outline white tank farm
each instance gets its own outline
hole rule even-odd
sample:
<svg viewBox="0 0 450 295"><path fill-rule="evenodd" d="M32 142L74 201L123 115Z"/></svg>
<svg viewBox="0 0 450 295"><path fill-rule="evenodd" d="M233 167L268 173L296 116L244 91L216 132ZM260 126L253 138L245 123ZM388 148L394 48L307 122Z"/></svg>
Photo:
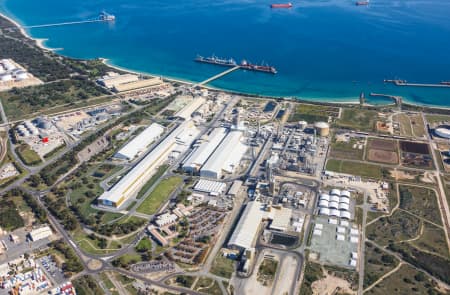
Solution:
<svg viewBox="0 0 450 295"><path fill-rule="evenodd" d="M320 200L324 200L328 201L330 200L330 196L327 194L321 193L319 198Z"/></svg>
<svg viewBox="0 0 450 295"><path fill-rule="evenodd" d="M342 190L340 195L343 196L349 197L350 199L351 193L350 192L346 190Z"/></svg>
<svg viewBox="0 0 450 295"><path fill-rule="evenodd" d="M350 203L350 199L347 197L343 197L345 196L339 198L339 203L351 204Z"/></svg>
<svg viewBox="0 0 450 295"><path fill-rule="evenodd" d="M320 208L319 210L319 214L322 215L324 215L329 216L330 214L330 210L327 208Z"/></svg>
<svg viewBox="0 0 450 295"><path fill-rule="evenodd" d="M319 207L326 208L330 205L329 204L328 201L324 200L320 200L319 203Z"/></svg>
<svg viewBox="0 0 450 295"><path fill-rule="evenodd" d="M331 196L330 197L330 201L335 202L339 202L340 201L340 197L336 196L337 195L333 195Z"/></svg>
<svg viewBox="0 0 450 295"><path fill-rule="evenodd" d="M0 76L0 81L5 82L11 81L13 79L11 74L4 74Z"/></svg>
<svg viewBox="0 0 450 295"><path fill-rule="evenodd" d="M329 203L328 207L332 209L338 209L339 207L339 203L337 202L329 202Z"/></svg>
<svg viewBox="0 0 450 295"><path fill-rule="evenodd" d="M341 195L341 191L338 189L332 189L330 193L330 195L334 195L339 196Z"/></svg>

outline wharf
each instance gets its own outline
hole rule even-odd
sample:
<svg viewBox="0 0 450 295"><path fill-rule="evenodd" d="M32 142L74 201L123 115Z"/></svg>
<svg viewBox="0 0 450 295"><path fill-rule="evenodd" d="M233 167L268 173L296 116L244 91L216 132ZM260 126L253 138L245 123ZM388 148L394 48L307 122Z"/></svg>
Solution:
<svg viewBox="0 0 450 295"><path fill-rule="evenodd" d="M234 66L234 67L227 70L214 76L203 81L195 85L196 86L201 86L209 83L226 75L241 68L241 66L237 65L238 66Z"/></svg>
<svg viewBox="0 0 450 295"><path fill-rule="evenodd" d="M60 26L72 25L88 23L103 22L108 22L108 20L104 19L97 19L93 20L77 21L70 22L56 23L50 24L34 25L28 26L24 26L22 27L26 29L37 28L53 27Z"/></svg>
<svg viewBox="0 0 450 295"><path fill-rule="evenodd" d="M425 87L444 88L450 88L450 85L448 84L436 84L418 83L408 83L407 81L403 80L396 80L386 79L385 78L384 83L392 83L397 86L402 86L421 87Z"/></svg>

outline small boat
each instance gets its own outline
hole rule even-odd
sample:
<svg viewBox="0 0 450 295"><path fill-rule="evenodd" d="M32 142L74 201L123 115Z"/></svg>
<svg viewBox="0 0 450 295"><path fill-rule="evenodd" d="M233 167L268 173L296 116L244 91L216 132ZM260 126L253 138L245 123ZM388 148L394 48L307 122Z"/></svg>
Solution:
<svg viewBox="0 0 450 295"><path fill-rule="evenodd" d="M292 6L292 3L288 2L290 3L285 3L271 4L271 8L292 8L293 4Z"/></svg>

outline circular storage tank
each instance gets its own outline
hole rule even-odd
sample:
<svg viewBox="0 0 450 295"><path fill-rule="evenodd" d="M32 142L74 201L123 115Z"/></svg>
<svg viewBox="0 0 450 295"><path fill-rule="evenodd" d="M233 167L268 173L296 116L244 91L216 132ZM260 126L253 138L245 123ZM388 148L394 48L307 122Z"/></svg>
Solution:
<svg viewBox="0 0 450 295"><path fill-rule="evenodd" d="M298 127L300 130L304 130L307 126L309 124L305 121L299 121L298 123Z"/></svg>
<svg viewBox="0 0 450 295"><path fill-rule="evenodd" d="M446 125L442 125L444 126L440 126L434 130L434 133L438 136L443 138L450 139L450 126Z"/></svg>
<svg viewBox="0 0 450 295"><path fill-rule="evenodd" d="M328 123L324 122L318 122L314 124L314 127L318 135L324 137L329 136L330 130L330 126Z"/></svg>
<svg viewBox="0 0 450 295"><path fill-rule="evenodd" d="M323 208L327 208L329 205L328 201L324 200L320 200L319 203L319 207Z"/></svg>
<svg viewBox="0 0 450 295"><path fill-rule="evenodd" d="M11 81L12 79L12 75L8 74L5 74L0 76L0 81L4 82Z"/></svg>
<svg viewBox="0 0 450 295"><path fill-rule="evenodd" d="M16 80L17 80L21 81L26 79L28 78L28 74L26 72L20 71L22 72L18 72L16 75Z"/></svg>
<svg viewBox="0 0 450 295"><path fill-rule="evenodd" d="M324 200L329 201L330 200L330 196L327 194L322 193L320 196L320 200Z"/></svg>
<svg viewBox="0 0 450 295"><path fill-rule="evenodd" d="M338 189L332 189L330 193L330 195L334 195L339 196L341 195L341 191Z"/></svg>

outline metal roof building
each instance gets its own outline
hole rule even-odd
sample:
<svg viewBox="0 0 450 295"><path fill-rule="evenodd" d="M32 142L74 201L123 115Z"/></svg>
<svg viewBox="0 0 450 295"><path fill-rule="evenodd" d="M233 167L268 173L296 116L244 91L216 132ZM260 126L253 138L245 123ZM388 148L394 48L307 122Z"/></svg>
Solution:
<svg viewBox="0 0 450 295"><path fill-rule="evenodd" d="M187 172L195 172L199 170L205 163L211 155L216 149L225 137L227 134L227 130L224 128L215 128L209 135L207 140L201 144L187 157L183 164L182 169Z"/></svg>
<svg viewBox="0 0 450 295"><path fill-rule="evenodd" d="M197 191L208 193L212 195L219 195L224 193L226 188L226 184L222 182L202 179L201 179L194 185L194 190Z"/></svg>
<svg viewBox="0 0 450 295"><path fill-rule="evenodd" d="M247 146L242 143L241 140L243 133L240 131L231 131L225 138L210 157L201 169L200 172L200 176L208 178L212 178L217 179L221 178L223 172L229 173L233 173L236 167L238 167L241 159L247 150Z"/></svg>
<svg viewBox="0 0 450 295"><path fill-rule="evenodd" d="M182 109L175 114L175 117L179 117L185 119L185 120L189 120L194 112L198 109L206 102L205 98L201 97L196 97L198 98L195 98L187 105Z"/></svg>
<svg viewBox="0 0 450 295"><path fill-rule="evenodd" d="M99 204L118 208L129 198L138 192L142 187L153 175L157 168L167 160L169 155L176 149L180 153L187 150L189 146L199 133L199 131L191 121L184 122L173 131L163 140L148 154L138 163L116 184L109 190L103 193L98 199Z"/></svg>
<svg viewBox="0 0 450 295"><path fill-rule="evenodd" d="M34 242L40 240L47 238L52 235L52 231L49 226L44 226L39 228L38 228L31 231L29 234L30 239Z"/></svg>
<svg viewBox="0 0 450 295"><path fill-rule="evenodd" d="M114 157L121 159L132 160L147 149L149 145L159 138L164 132L164 127L157 123L153 123L133 139L130 141L117 152Z"/></svg>
<svg viewBox="0 0 450 295"><path fill-rule="evenodd" d="M255 201L248 203L228 243L228 247L233 247L241 249L248 249L253 248L255 242L257 237L261 222L266 215L266 212L262 210L262 203Z"/></svg>

